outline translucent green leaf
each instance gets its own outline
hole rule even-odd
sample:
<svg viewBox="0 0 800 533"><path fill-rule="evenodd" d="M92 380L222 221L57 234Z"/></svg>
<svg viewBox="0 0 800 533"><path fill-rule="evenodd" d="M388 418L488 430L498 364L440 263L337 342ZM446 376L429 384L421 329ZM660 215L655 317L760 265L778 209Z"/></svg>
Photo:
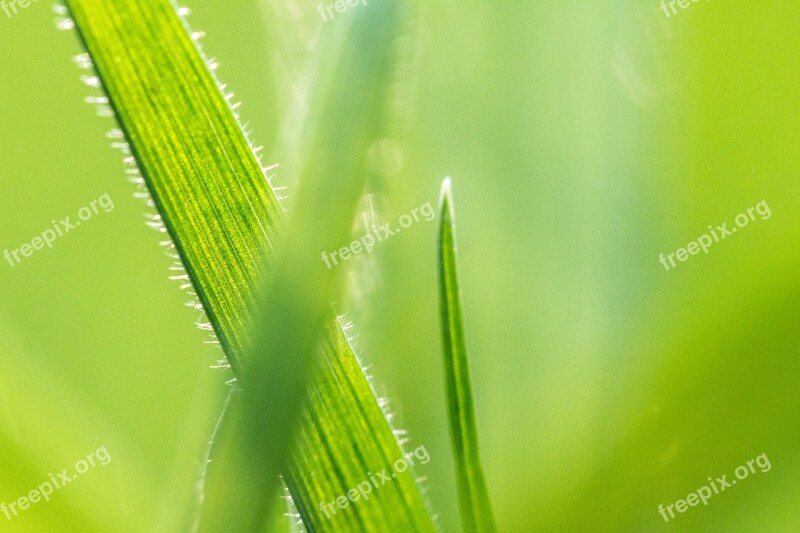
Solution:
<svg viewBox="0 0 800 533"><path fill-rule="evenodd" d="M183 19L168 0L120 3L109 0L70 0L66 1L135 160L182 263L244 393L233 417L224 423L237 454L223 456L236 476L226 479L211 475L205 479L201 528L252 531L264 528L280 470L307 529L325 531L430 531L434 527L410 469L373 491L368 500L355 501L329 518L320 504L335 500L404 456L355 356L327 301L332 276L322 268L318 253L343 243L365 168L366 152L378 130L381 85L397 20L396 3L377 4L352 16L350 24L331 31L330 49L339 51L336 65L328 65L312 113L318 120L308 134L296 216L287 227L280 203L264 175L263 168ZM304 253L315 249L316 271ZM357 102L351 94L370 94L368 102ZM270 264L267 284L262 286L264 267ZM251 336L250 324L259 325Z"/></svg>

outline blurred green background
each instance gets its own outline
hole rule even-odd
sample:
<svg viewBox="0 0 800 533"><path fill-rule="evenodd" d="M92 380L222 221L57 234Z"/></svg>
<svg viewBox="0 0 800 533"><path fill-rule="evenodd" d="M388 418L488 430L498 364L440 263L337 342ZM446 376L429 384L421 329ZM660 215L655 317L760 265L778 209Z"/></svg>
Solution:
<svg viewBox="0 0 800 533"><path fill-rule="evenodd" d="M799 208L800 134L800 4L786 0L758 3L700 2L667 19L655 1L447 2L417 5L397 54L400 63L392 106L395 134L377 150L371 194L381 221L388 222L437 197L442 176L454 177L465 308L486 475L501 531L795 531L800 529L800 450L797 445L800 399ZM170 274L158 234L145 227L144 209L104 133L115 125L82 101L96 92L82 84L71 57L81 52L73 33L56 31L48 3L38 2L10 18L0 14L0 251L18 247L106 192L116 206L13 267L0 261L0 502L11 502L103 445L113 462L94 469L9 522L0 514L0 531L175 531L183 522L204 447L223 397L225 375L209 368L218 356ZM426 445L432 460L419 470L442 531L460 530L447 427L436 300L435 224L422 222L379 246L374 263L350 265L358 290L336 310L351 313L379 395L389 397L397 426L409 430L412 446ZM296 184L285 118L304 79L298 65L321 23L314 2L194 0L190 23L207 33L204 49L223 63L218 74L235 92L268 161L281 163L275 183ZM764 199L773 213L667 273L657 254L670 253ZM765 452L773 466L665 524L657 510Z"/></svg>

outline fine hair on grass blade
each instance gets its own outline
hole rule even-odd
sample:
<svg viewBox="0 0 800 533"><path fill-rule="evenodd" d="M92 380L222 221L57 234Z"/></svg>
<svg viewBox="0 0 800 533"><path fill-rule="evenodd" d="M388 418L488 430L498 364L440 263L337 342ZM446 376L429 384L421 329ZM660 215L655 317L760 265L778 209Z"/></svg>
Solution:
<svg viewBox="0 0 800 533"><path fill-rule="evenodd" d="M479 455L477 427L467 351L457 265L457 248L453 200L451 190L451 180L448 176L442 183L440 201L440 222L438 246L438 265L443 353L451 437L455 457L459 503L463 530L469 532L491 532L496 530L490 502Z"/></svg>
<svg viewBox="0 0 800 533"><path fill-rule="evenodd" d="M251 490L266 502L275 494L274 474L266 477L251 462L260 463L268 456L287 457L295 421L305 405L301 393L317 359L325 323L335 321L330 305L333 274L340 272L323 268L319 258L321 252L348 241L357 202L363 192L368 148L379 135L388 52L397 15L392 6L376 6L374 10L364 11L323 33L318 49L325 58L320 62L323 73L318 79L311 114L319 122L310 128L304 143L300 189L277 253L276 264L268 273L250 345L238 376L242 388L240 402L232 404L243 410L245 447L242 451L240 479L250 478ZM297 505L308 523L313 520L304 503ZM252 511L258 502L247 505L235 504L241 512ZM286 474L291 487L295 486L293 473Z"/></svg>
<svg viewBox="0 0 800 533"><path fill-rule="evenodd" d="M314 531L434 531L434 526L411 469L401 473L386 486L332 517L319 506L348 492L371 473L380 471L405 456L354 354L350 342L327 303L327 276L318 253L342 244L364 177L364 163L370 144L379 138L386 58L395 38L400 1L377 4L350 17L352 41L345 41L345 20L335 26L331 51L339 51L332 68L331 85L319 88L327 98L315 101L313 128L305 137L297 214L286 224L281 206L265 175L266 169L241 127L237 116L175 4L166 0L119 3L112 0L67 0L67 5L98 76L93 84L103 87L120 129L129 150L126 160L158 210L159 229L170 236L175 256L186 270L182 277L197 292L198 308L208 315L207 329L213 329L244 394L234 394L219 425L219 438L233 444L229 455L212 456L208 475L202 481L205 491L200 526L202 530L262 531L281 472L305 526ZM317 271L305 254L314 251ZM261 286L266 264L269 280ZM362 99L342 94L348 90Z"/></svg>

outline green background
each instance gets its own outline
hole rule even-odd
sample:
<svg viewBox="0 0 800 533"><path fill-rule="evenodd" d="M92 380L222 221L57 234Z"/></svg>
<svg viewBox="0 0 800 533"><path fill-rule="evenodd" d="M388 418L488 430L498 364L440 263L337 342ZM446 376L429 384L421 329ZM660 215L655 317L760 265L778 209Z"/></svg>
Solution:
<svg viewBox="0 0 800 533"><path fill-rule="evenodd" d="M455 2L422 4L398 47L400 63L393 106L395 129L374 157L380 178L370 185L379 218L386 223L437 197L441 178L453 175L465 308L484 464L500 531L791 531L800 528L798 426L800 359L799 257L800 83L800 5L789 0L758 3L699 2L667 19L655 1ZM73 34L55 30L49 4L41 0L11 18L0 14L0 250L14 249L107 192L116 205L14 267L0 261L0 502L11 502L103 445L113 462L95 468L10 522L0 515L0 529L12 531L175 531L183 522L204 447L223 397L225 375L209 368L219 355L193 324L197 316L170 275L158 234L145 226L142 205L105 133L115 125L82 101L97 92L82 84L71 58L81 51ZM458 512L446 417L436 298L435 223L423 221L382 244L368 260L348 262L359 290L335 307L355 319L361 358L370 365L378 395L390 397L395 424L410 431L411 447L425 444L432 461L419 469L442 531L458 531ZM190 23L207 33L203 48L223 63L218 74L234 90L268 161L282 163L276 182L295 187L290 154L282 154L287 128L284 118L300 75L285 65L300 55L321 23L314 2L195 1ZM658 263L658 254L671 252L764 199L773 213L668 272ZM765 452L773 470L760 472L667 524L656 511Z"/></svg>

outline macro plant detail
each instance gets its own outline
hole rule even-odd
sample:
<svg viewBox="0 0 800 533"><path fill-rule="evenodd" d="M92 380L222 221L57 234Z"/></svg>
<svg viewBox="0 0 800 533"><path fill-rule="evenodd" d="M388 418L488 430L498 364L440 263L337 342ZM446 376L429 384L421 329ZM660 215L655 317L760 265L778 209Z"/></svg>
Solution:
<svg viewBox="0 0 800 533"><path fill-rule="evenodd" d="M799 4L786 0L760 5L694 1L461 4L415 0L136 0L54 0L6 0L0 6L0 364L0 530L14 532L402 532L741 531L795 531L797 379L796 230L799 226L797 150Z"/></svg>

